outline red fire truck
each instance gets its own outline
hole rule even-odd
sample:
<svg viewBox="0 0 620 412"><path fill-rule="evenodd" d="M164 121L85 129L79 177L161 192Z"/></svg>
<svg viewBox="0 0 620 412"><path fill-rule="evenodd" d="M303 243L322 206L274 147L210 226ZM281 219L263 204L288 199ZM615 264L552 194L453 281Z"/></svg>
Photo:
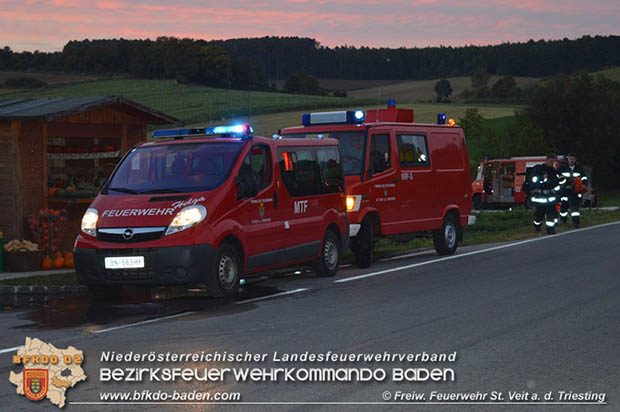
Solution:
<svg viewBox="0 0 620 412"><path fill-rule="evenodd" d="M495 159L482 161L478 167L476 179L472 183L473 199L473 209L497 208L508 207L518 204L525 205L527 201L525 193L521 190L525 177L535 165L545 163L545 156L528 156L524 157L513 157L506 159ZM592 190L590 185L588 192L584 196L584 201L589 202ZM556 167L565 161L564 156L558 156ZM591 177L591 167L584 165L587 174Z"/></svg>
<svg viewBox="0 0 620 412"><path fill-rule="evenodd" d="M475 217L471 215L471 184L467 149L463 130L451 119L446 123L446 114L438 114L438 124L424 124L414 123L414 110L397 108L391 100L386 109L363 111L308 113L302 116L302 126L282 129L279 134L284 137L319 138L337 138L342 151L347 195L347 208L350 219L351 246L359 266L366 267L372 263L373 240L380 236L403 235L422 232L432 233L436 250L440 254L451 254L455 252L458 242L462 240L462 227L475 221Z"/></svg>
<svg viewBox="0 0 620 412"><path fill-rule="evenodd" d="M311 263L319 276L333 276L337 271L341 252L348 244L348 227L342 163L338 140L270 139L254 136L248 124L210 128L154 131L153 138L161 140L137 145L123 158L82 219L82 230L75 243L75 267L81 283L88 285L95 295L116 294L121 285L163 285L206 283L209 294L217 297L234 295L238 290L241 276L291 264Z"/></svg>

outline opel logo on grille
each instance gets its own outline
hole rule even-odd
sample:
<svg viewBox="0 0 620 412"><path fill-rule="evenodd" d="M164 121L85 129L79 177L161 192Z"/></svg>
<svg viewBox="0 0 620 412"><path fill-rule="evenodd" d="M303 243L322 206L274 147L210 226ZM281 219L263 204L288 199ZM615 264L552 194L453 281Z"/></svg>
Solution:
<svg viewBox="0 0 620 412"><path fill-rule="evenodd" d="M122 236L124 240L129 240L133 238L134 234L133 230L129 229L127 229L123 232Z"/></svg>

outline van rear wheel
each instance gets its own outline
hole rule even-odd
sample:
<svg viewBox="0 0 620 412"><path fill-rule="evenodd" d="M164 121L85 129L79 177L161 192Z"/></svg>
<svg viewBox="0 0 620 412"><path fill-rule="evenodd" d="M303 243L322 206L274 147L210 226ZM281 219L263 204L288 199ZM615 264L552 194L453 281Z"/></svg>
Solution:
<svg viewBox="0 0 620 412"><path fill-rule="evenodd" d="M433 240L436 251L440 255L451 255L455 253L458 243L458 232L459 228L455 218L452 214L448 214L444 219L441 229L437 230L433 232Z"/></svg>
<svg viewBox="0 0 620 412"><path fill-rule="evenodd" d="M362 221L360 229L352 244L352 250L354 253L357 266L361 268L367 268L371 266L373 258L373 225L370 219L367 218Z"/></svg>
<svg viewBox="0 0 620 412"><path fill-rule="evenodd" d="M340 259L340 246L337 235L333 231L328 230L325 235L322 243L322 247L320 257L316 260L312 262L312 267L317 276L326 277L334 276L338 270Z"/></svg>
<svg viewBox="0 0 620 412"><path fill-rule="evenodd" d="M235 247L227 243L223 243L219 248L216 254L213 266L206 280L207 288L209 295L220 298L234 296L238 291L240 282L241 270L241 265L238 251Z"/></svg>

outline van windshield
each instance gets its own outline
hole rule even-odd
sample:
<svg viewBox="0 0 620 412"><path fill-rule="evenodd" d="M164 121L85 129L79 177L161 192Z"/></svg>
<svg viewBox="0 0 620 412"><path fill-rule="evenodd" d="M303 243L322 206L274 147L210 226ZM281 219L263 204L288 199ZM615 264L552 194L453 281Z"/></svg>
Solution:
<svg viewBox="0 0 620 412"><path fill-rule="evenodd" d="M346 175L361 175L363 168L363 151L365 139L365 133L358 132L330 131L328 132L318 132L299 134L286 134L282 137L291 138L334 138L339 140L342 154L344 173Z"/></svg>
<svg viewBox="0 0 620 412"><path fill-rule="evenodd" d="M228 142L202 143L181 143L134 148L120 165L110 180L106 190L110 195L174 193L196 192L212 190L220 186L227 178L243 146L243 142Z"/></svg>

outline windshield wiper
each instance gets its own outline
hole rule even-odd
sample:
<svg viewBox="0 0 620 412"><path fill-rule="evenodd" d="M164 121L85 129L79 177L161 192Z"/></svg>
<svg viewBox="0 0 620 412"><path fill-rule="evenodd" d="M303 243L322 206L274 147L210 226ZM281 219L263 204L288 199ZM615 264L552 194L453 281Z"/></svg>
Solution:
<svg viewBox="0 0 620 412"><path fill-rule="evenodd" d="M134 194L138 194L138 192L134 190L128 188L118 187L111 187L106 190L111 190L124 193Z"/></svg>
<svg viewBox="0 0 620 412"><path fill-rule="evenodd" d="M151 189L153 190L148 190L140 192L142 194L160 194L179 193L185 193L183 192L178 190L172 189Z"/></svg>

